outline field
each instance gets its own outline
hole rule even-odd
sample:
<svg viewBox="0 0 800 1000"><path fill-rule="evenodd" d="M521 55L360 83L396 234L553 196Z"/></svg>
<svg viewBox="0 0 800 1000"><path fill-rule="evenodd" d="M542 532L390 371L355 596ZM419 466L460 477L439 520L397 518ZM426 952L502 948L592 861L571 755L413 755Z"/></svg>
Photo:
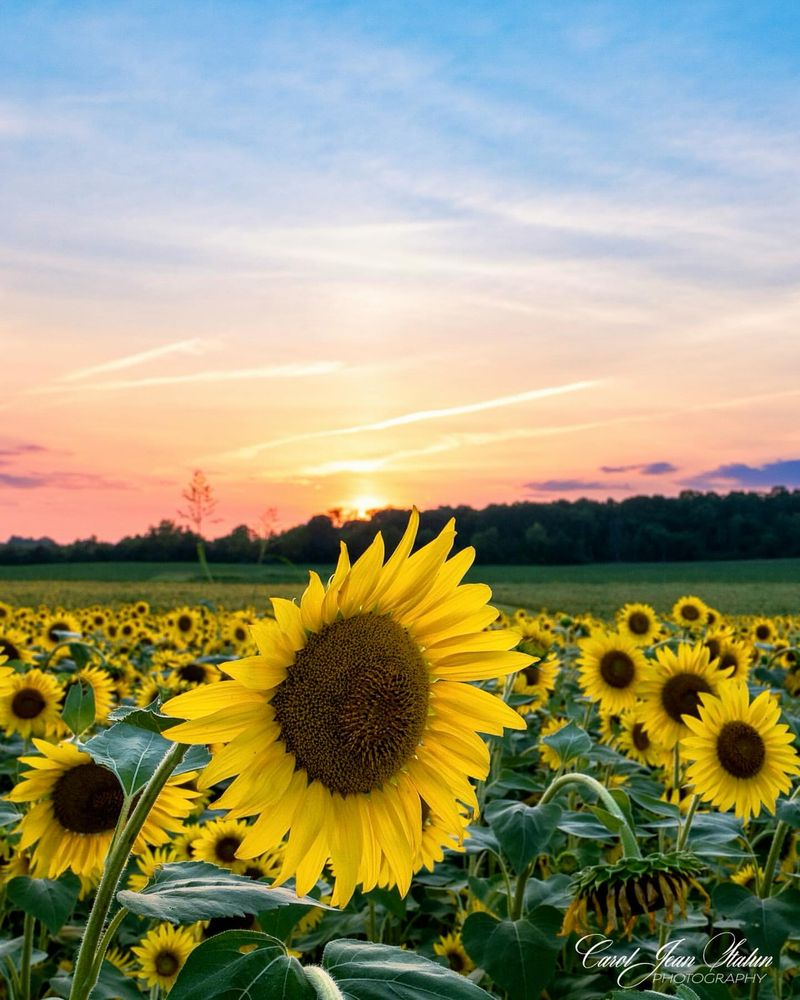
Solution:
<svg viewBox="0 0 800 1000"><path fill-rule="evenodd" d="M686 593L698 593L711 605L732 614L792 614L800 611L800 559L718 562L590 565L586 566L475 566L466 579L486 582L493 588L495 602L505 609L520 607L608 616L634 596L665 614L677 598ZM307 568L278 565L254 566L235 564L213 566L214 584L205 581L197 565L182 563L92 563L32 566L0 566L0 599L17 604L46 604L76 607L97 602L115 605L142 598L161 609L206 599L232 609L249 605L264 608L266 596L298 597L307 581ZM323 580L332 572L333 566L316 566Z"/></svg>

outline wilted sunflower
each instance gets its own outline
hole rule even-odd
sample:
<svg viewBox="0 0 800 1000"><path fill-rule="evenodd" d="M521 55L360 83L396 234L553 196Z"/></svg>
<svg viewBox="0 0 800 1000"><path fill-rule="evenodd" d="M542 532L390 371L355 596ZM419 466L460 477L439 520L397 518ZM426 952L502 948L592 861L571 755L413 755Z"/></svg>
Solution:
<svg viewBox="0 0 800 1000"><path fill-rule="evenodd" d="M651 644L659 633L660 625L658 618L654 610L650 605L638 603L628 603L617 612L616 620L619 632L631 639L639 645L644 646Z"/></svg>
<svg viewBox="0 0 800 1000"><path fill-rule="evenodd" d="M30 768L7 797L10 801L34 803L19 824L21 851L37 845L33 857L33 870L38 877L55 878L69 869L79 875L91 877L102 869L124 801L123 789L112 771L94 762L90 756L69 742L54 745L34 738L34 743L41 756L24 756L19 760ZM134 845L134 851L143 851L148 844L162 845L169 840L169 831L181 828L183 819L189 814L198 792L180 785L195 776L190 773L171 778L157 799Z"/></svg>
<svg viewBox="0 0 800 1000"><path fill-rule="evenodd" d="M198 943L196 934L187 927L174 927L169 924L160 924L146 934L139 945L132 947L131 951L136 955L140 969L140 976L150 988L160 987L167 992L173 986L179 972Z"/></svg>
<svg viewBox="0 0 800 1000"><path fill-rule="evenodd" d="M738 681L721 686L717 698L703 693L699 717L686 716L686 723L692 733L680 742L682 751L691 762L686 776L697 795L724 811L734 808L735 815L747 822L751 815L759 816L762 806L773 815L778 795L790 791L791 776L800 774L800 759L792 746L794 737L787 725L779 723L780 706L769 691L764 691L750 704L746 683Z"/></svg>
<svg viewBox="0 0 800 1000"><path fill-rule="evenodd" d="M647 916L652 934L655 927L656 914L661 910L665 910L665 920L671 923L676 909L684 915L688 888L703 868L701 862L690 852L677 851L666 854L655 854L642 858L622 858L614 864L603 864L586 868L573 877L571 885L573 900L565 914L561 934L566 935L572 932L585 933L589 930L588 914L594 912L598 926L606 935L618 929L630 937L638 916Z"/></svg>
<svg viewBox="0 0 800 1000"><path fill-rule="evenodd" d="M633 708L637 700L637 689L647 669L647 662L640 648L636 642L617 633L593 633L590 638L579 641L580 657L577 662L579 670L579 682L584 693L594 701L599 701L605 711L614 713Z"/></svg>
<svg viewBox="0 0 800 1000"><path fill-rule="evenodd" d="M298 606L284 599L272 599L276 621L259 621L252 629L259 654L222 667L234 680L204 686L169 700L163 711L191 721L166 730L168 738L189 743L225 742L201 777L204 788L236 775L217 804L233 817L258 816L237 853L240 858L256 857L289 835L280 882L295 874L299 894L309 892L329 858L336 872L335 903L345 905L360 882L367 890L377 884L384 856L402 894L408 890L422 832L421 810L423 798L457 836L461 830L458 802L474 808L478 805L469 777L485 778L489 767L488 749L477 733L501 734L505 727L524 728L525 724L502 700L468 683L507 675L527 666L531 657L511 650L520 634L510 630L484 631L498 616L486 603L492 592L482 584L458 585L475 557L471 547L446 560L455 539L454 521L448 523L437 538L411 555L419 520L415 509L398 547L385 564L381 533L352 567L344 544L337 567L326 589L314 572Z"/></svg>
<svg viewBox="0 0 800 1000"><path fill-rule="evenodd" d="M60 730L60 704L64 689L55 677L35 667L23 673L12 673L0 690L0 725L7 735L18 733L25 739L54 735Z"/></svg>
<svg viewBox="0 0 800 1000"><path fill-rule="evenodd" d="M692 630L699 629L706 625L708 607L699 597L688 595L679 599L674 605L672 611L673 620L681 627Z"/></svg>
<svg viewBox="0 0 800 1000"><path fill-rule="evenodd" d="M436 955L445 959L450 969L464 976L468 975L475 967L474 963L467 954L462 941L460 931L441 936L433 945L433 949Z"/></svg>
<svg viewBox="0 0 800 1000"><path fill-rule="evenodd" d="M651 664L647 676L641 686L643 721L649 731L655 733L667 749L673 748L679 739L688 733L685 722L686 717L698 717L701 693L715 694L721 685L729 682L716 668L716 664L711 662L708 650L701 642L693 643L680 643L676 651L663 647L656 650L656 662Z"/></svg>

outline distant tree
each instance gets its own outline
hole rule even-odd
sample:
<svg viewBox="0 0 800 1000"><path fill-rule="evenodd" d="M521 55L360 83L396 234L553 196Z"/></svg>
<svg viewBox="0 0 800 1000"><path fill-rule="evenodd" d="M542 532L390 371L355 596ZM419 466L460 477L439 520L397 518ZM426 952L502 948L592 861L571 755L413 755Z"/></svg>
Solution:
<svg viewBox="0 0 800 1000"><path fill-rule="evenodd" d="M196 537L196 546L198 558L209 582L213 582L213 578L209 569L205 549L204 526L209 523L215 523L219 520L212 517L216 509L217 502L213 495L212 488L205 475L201 470L195 470L187 488L183 490L182 496L186 504L185 508L178 511L178 515L188 523Z"/></svg>
<svg viewBox="0 0 800 1000"><path fill-rule="evenodd" d="M261 564L264 558L269 541L275 536L275 528L277 521L277 508L273 507L265 507L259 515L255 523L251 528L252 534L258 542L258 552L257 563Z"/></svg>

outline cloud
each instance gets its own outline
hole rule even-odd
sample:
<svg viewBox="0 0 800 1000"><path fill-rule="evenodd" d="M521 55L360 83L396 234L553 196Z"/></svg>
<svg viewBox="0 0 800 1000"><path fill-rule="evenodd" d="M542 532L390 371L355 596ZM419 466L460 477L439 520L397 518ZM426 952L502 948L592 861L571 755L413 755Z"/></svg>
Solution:
<svg viewBox="0 0 800 1000"><path fill-rule="evenodd" d="M524 488L532 492L543 492L562 493L582 490L587 491L607 490L612 488L611 484L593 481L588 481L577 479L550 479L539 481L532 481L524 484ZM614 488L628 488L616 486Z"/></svg>
<svg viewBox="0 0 800 1000"><path fill-rule="evenodd" d="M600 471L609 474L615 474L633 471L638 471L645 475L662 475L677 472L678 468L669 462L663 461L655 461L657 462L633 464L621 466L601 466Z"/></svg>
<svg viewBox="0 0 800 1000"><path fill-rule="evenodd" d="M131 355L126 356L87 368L67 373L59 377L58 382L72 382L107 372L120 370L149 362L173 354L181 354L198 355L216 346L215 342L194 338L167 344L157 348Z"/></svg>
<svg viewBox="0 0 800 1000"><path fill-rule="evenodd" d="M227 454L227 457L252 459L265 450L302 441L379 431L420 422L470 414L519 404L547 397L589 388L599 384L597 381L581 381L563 385L531 390L513 395L453 407L412 412L378 422L328 430L310 432L277 439L243 447Z"/></svg>
<svg viewBox="0 0 800 1000"><path fill-rule="evenodd" d="M7 458L30 454L46 452L51 450L44 446L32 443L24 443L22 444L0 447L0 458Z"/></svg>
<svg viewBox="0 0 800 1000"><path fill-rule="evenodd" d="M756 489L783 486L790 488L800 488L800 458L791 460L779 460L759 466L753 466L743 463L734 463L719 466L682 481L681 485L699 489L713 489L717 488L730 489L738 486Z"/></svg>
<svg viewBox="0 0 800 1000"><path fill-rule="evenodd" d="M9 489L28 490L45 488L69 490L102 489L126 490L132 488L129 484L116 480L110 480L99 474L88 473L55 471L48 473L14 474L6 473L0 473L0 486L4 486Z"/></svg>

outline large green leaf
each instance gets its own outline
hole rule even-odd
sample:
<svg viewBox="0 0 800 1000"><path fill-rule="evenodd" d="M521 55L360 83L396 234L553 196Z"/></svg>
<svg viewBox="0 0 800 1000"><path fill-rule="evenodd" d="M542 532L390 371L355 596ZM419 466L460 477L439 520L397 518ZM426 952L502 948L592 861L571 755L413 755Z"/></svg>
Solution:
<svg viewBox="0 0 800 1000"><path fill-rule="evenodd" d="M588 734L573 721L566 726L550 735L542 737L542 742L557 752L562 763L566 763L575 758L586 754L592 749L593 743Z"/></svg>
<svg viewBox="0 0 800 1000"><path fill-rule="evenodd" d="M309 897L299 897L289 889L272 887L206 862L180 862L163 865L141 893L123 889L117 895L118 901L133 913L155 919L177 923L190 923L215 917L240 916L249 913L253 914L291 904L331 908Z"/></svg>
<svg viewBox="0 0 800 1000"><path fill-rule="evenodd" d="M15 938L0 941L0 968L2 968L7 960L19 969L24 942L24 938L20 936ZM31 960L31 965L36 965L48 958L47 952L34 948Z"/></svg>
<svg viewBox="0 0 800 1000"><path fill-rule="evenodd" d="M127 796L134 795L143 788L152 776L168 751L174 744L153 730L144 729L126 722L119 722L87 742L83 749L90 754L95 762L115 772ZM210 758L206 749L200 745L191 748L172 774L177 775L204 768Z"/></svg>
<svg viewBox="0 0 800 1000"><path fill-rule="evenodd" d="M771 956L777 966L781 950L789 935L800 923L800 892L793 888L784 891L778 896L761 899L744 887L731 883L724 883L716 888L712 895L715 911L741 923L742 930L751 946L758 949L762 956Z"/></svg>
<svg viewBox="0 0 800 1000"><path fill-rule="evenodd" d="M462 938L465 949L475 963L485 970L495 983L507 991L509 1000L527 1000L538 997L552 977L555 970L557 954L564 941L557 937L562 921L562 914L551 906L540 906L530 912L526 918L519 920L499 920L487 913L480 912L471 914L464 923Z"/></svg>
<svg viewBox="0 0 800 1000"><path fill-rule="evenodd" d="M323 953L322 966L335 981L345 1000L487 1000L488 994L468 979L413 952L382 944L342 939L329 942ZM170 1000L176 1000L171 993Z"/></svg>
<svg viewBox="0 0 800 1000"><path fill-rule="evenodd" d="M94 690L89 683L77 680L69 685L62 713L62 720L74 735L78 736L93 724L95 717L95 703Z"/></svg>
<svg viewBox="0 0 800 1000"><path fill-rule="evenodd" d="M0 828L10 826L16 824L21 817L19 811L15 805L9 802L4 799L0 798Z"/></svg>
<svg viewBox="0 0 800 1000"><path fill-rule="evenodd" d="M66 872L57 880L35 878L20 876L10 880L6 890L9 901L17 908L41 921L50 932L54 934L61 928L71 913L77 901L80 888L80 880L72 872Z"/></svg>
<svg viewBox="0 0 800 1000"><path fill-rule="evenodd" d="M281 942L267 935L251 931L226 931L203 942L192 951L170 992L170 1000L236 1000L263 998L271 1000L316 1000L315 990L307 981L300 964L287 954ZM243 954L241 948L248 948L247 953Z"/></svg>
<svg viewBox="0 0 800 1000"><path fill-rule="evenodd" d="M160 733L180 722L177 718L164 715L158 710L158 701L144 708L124 705L117 708L109 714L109 719L113 722L123 722L127 725L131 725L142 729Z"/></svg>
<svg viewBox="0 0 800 1000"><path fill-rule="evenodd" d="M543 852L553 835L561 817L561 809L558 805L550 803L543 806L529 806L520 802L496 801L486 806L485 815L503 851L516 871L521 872L539 853Z"/></svg>

